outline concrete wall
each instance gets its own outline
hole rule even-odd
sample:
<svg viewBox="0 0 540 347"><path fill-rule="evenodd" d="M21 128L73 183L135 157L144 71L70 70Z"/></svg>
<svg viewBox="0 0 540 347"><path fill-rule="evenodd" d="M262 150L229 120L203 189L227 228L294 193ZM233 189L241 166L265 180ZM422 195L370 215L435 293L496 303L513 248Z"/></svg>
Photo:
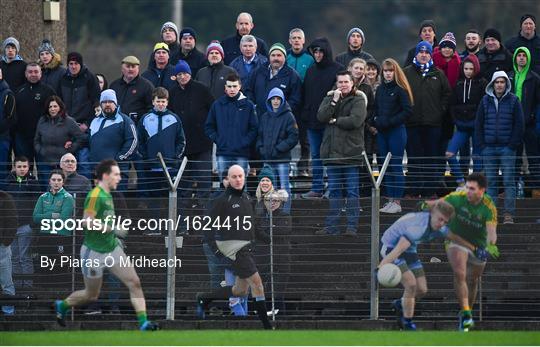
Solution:
<svg viewBox="0 0 540 347"><path fill-rule="evenodd" d="M11 36L15 37L20 43L21 48L20 55L27 61L36 61L38 57L37 49L42 40L46 38L51 41L56 52L60 54L64 63L67 52L67 33L66 0L60 0L60 21L45 21L43 15L44 0L0 0L0 40L2 41Z"/></svg>

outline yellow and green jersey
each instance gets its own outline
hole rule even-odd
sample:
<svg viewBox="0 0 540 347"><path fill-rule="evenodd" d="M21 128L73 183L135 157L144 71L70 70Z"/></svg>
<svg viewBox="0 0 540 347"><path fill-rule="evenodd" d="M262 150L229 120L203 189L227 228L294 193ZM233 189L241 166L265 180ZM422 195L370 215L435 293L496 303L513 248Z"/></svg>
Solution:
<svg viewBox="0 0 540 347"><path fill-rule="evenodd" d="M89 192L84 203L84 212L94 215L94 219L101 221L101 226L105 225L105 219L108 215L112 217L115 215L113 199L111 194L100 187L97 186ZM112 232L104 232L97 230L86 230L85 232L83 244L87 246L88 248L97 252L104 253L112 252L117 245L116 235ZM109 223L112 223L112 218L109 218Z"/></svg>

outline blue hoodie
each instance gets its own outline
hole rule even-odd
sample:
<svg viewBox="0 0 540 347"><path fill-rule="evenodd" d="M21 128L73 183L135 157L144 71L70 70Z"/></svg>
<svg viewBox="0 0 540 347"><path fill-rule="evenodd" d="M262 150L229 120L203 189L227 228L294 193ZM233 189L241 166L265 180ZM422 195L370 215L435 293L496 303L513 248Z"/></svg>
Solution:
<svg viewBox="0 0 540 347"><path fill-rule="evenodd" d="M289 105L286 101L283 93L281 89L276 87L270 91L266 100L266 106L267 112L261 115L257 140L257 150L260 154L262 160L268 161L289 162L291 159L291 150L295 147L298 142L298 127ZM280 97L282 101L280 106L275 113L271 104L271 99L276 96Z"/></svg>

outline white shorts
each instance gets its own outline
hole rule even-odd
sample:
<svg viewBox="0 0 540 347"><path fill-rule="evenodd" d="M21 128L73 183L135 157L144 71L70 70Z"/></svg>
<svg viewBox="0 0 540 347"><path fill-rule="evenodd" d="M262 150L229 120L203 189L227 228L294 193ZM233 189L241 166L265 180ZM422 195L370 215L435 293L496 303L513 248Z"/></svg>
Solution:
<svg viewBox="0 0 540 347"><path fill-rule="evenodd" d="M82 273L84 277L91 278L101 278L103 275L104 268L110 268L116 266L121 266L122 263L129 260L122 249L118 244L112 252L106 253L102 253L92 250L83 244L80 251Z"/></svg>
<svg viewBox="0 0 540 347"><path fill-rule="evenodd" d="M466 247L450 241L448 245L448 249L452 248L456 248L459 249L468 254L468 258L467 261L469 264L476 265L483 265L487 262L478 259L472 250Z"/></svg>

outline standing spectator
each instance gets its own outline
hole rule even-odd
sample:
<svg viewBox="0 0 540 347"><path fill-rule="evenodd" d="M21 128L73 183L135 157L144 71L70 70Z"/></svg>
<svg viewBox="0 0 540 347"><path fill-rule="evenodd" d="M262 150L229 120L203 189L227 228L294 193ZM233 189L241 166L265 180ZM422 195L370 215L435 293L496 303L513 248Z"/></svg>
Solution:
<svg viewBox="0 0 540 347"><path fill-rule="evenodd" d="M250 149L256 140L258 131L258 122L253 103L240 91L241 87L241 82L239 76L235 74L231 74L227 78L225 86L225 95L220 96L212 105L205 126L205 133L216 145L216 153L218 169L220 181L224 180L222 176L232 165L237 164L243 168L246 173L248 170L248 160L250 153Z"/></svg>
<svg viewBox="0 0 540 347"><path fill-rule="evenodd" d="M481 37L479 32L475 29L469 29L466 34L464 42L465 42L465 50L460 53L459 55L462 60L466 58L467 56L472 54L475 55L480 51L481 41Z"/></svg>
<svg viewBox="0 0 540 347"><path fill-rule="evenodd" d="M27 63L22 58L19 54L20 50L20 45L18 40L13 37L8 37L2 44L2 55L0 58L0 67L3 71L4 78L12 91L16 92L20 86L25 83L25 72Z"/></svg>
<svg viewBox="0 0 540 347"><path fill-rule="evenodd" d="M149 63L149 68L141 75L152 83L154 87L163 87L167 89L173 86L174 82L171 78L174 74L174 65L170 65L169 53L169 49L166 43L161 42L155 44L154 49L154 60Z"/></svg>
<svg viewBox="0 0 540 347"><path fill-rule="evenodd" d="M13 274L19 278L15 281L17 286L23 286L31 288L33 285L33 281L32 277L34 270L31 253L32 235L31 222L32 224L32 213L36 199L36 195L39 190L39 184L30 171L30 166L28 158L21 156L15 158L13 164L13 170L6 178L6 191L11 194L15 202L16 209L18 216L17 230L15 239L12 244L12 252Z"/></svg>
<svg viewBox="0 0 540 347"><path fill-rule="evenodd" d="M439 43L439 46L434 49L433 55L433 59L435 66L444 72L452 89L456 86L457 81L460 75L460 68L461 60L456 50L456 41L453 33L449 32L444 35L444 36Z"/></svg>
<svg viewBox="0 0 540 347"><path fill-rule="evenodd" d="M479 60L481 69L481 74L486 80L490 80L495 71L504 71L507 73L512 70L512 55L502 44L502 40L500 32L495 29L488 29L484 34L484 47L476 54Z"/></svg>
<svg viewBox="0 0 540 347"><path fill-rule="evenodd" d="M178 29L175 23L168 21L163 24L161 28L161 37L160 42L166 43L169 49L169 61L173 63L170 64L173 65L180 59L181 51L178 41L179 41L179 34ZM149 62L149 68L154 60L154 53L152 53Z"/></svg>
<svg viewBox="0 0 540 347"><path fill-rule="evenodd" d="M178 63L178 60L182 60L186 61L192 71L192 75L196 76L197 72L208 64L205 54L197 49L196 44L197 35L194 29L189 27L185 27L180 33L180 43L181 51L180 49L179 59L170 59L170 64L174 66Z"/></svg>
<svg viewBox="0 0 540 347"><path fill-rule="evenodd" d="M407 145L408 169L410 181L410 195L426 194L428 196L436 194L435 185L440 168L444 168L444 163L434 159L443 155L440 148L442 137L441 130L444 118L447 117L448 104L452 91L443 72L434 66L432 58L432 47L429 42L423 41L417 44L416 55L413 59L413 64L406 67L404 72L413 93L414 102L412 116L406 121L407 133Z"/></svg>
<svg viewBox="0 0 540 347"><path fill-rule="evenodd" d="M538 139L535 128L537 119L540 118L540 76L533 71L531 52L525 47L520 47L515 50L513 58L514 70L508 74L512 87L512 91L520 100L523 112L525 129L524 131L523 142L516 150L517 157L516 164L516 171L519 175L521 169L523 148L524 145L530 173L531 183L534 188L540 188L540 148Z"/></svg>
<svg viewBox="0 0 540 347"><path fill-rule="evenodd" d="M240 41L240 48L242 55L237 57L230 63L230 67L234 68L240 76L242 84L245 88L248 84L250 77L256 69L260 66L267 65L268 61L266 57L256 53L257 47L257 43L256 38L252 35L244 35Z"/></svg>
<svg viewBox="0 0 540 347"><path fill-rule="evenodd" d="M405 126L407 119L412 115L413 93L405 74L394 59L388 58L383 61L383 81L376 94L373 120L373 124L377 131L378 154L382 163L388 152L392 155L388 171L384 177L385 181L386 195L390 200L379 211L386 213L399 213L402 211L400 201L403 196L405 179L403 172L403 160L404 152L407 142L407 132Z"/></svg>
<svg viewBox="0 0 540 347"><path fill-rule="evenodd" d="M375 93L378 87L381 83L381 69L379 63L374 59L370 59L366 61L366 83L371 86L372 89L374 93Z"/></svg>
<svg viewBox="0 0 540 347"><path fill-rule="evenodd" d="M118 101L118 106L123 114L128 115L137 124L139 117L142 117L152 106L152 92L154 88L151 82L140 75L140 62L138 58L134 56L126 56L122 61L121 69L122 71L122 77L112 82L110 88L115 91Z"/></svg>
<svg viewBox="0 0 540 347"><path fill-rule="evenodd" d="M524 132L523 111L518 98L511 91L511 83L504 71L498 71L493 74L491 81L486 88L486 94L482 99L478 108L475 125L475 134L482 152L484 167L488 181L488 194L496 204L498 194L497 179L499 168L502 172L505 193L504 206L504 224L514 224L513 216L515 212L516 187L515 180L515 168L516 150L522 142Z"/></svg>
<svg viewBox="0 0 540 347"><path fill-rule="evenodd" d="M184 130L186 141L186 145L184 154L189 160L182 177L183 190L188 191L191 197L191 187L190 183L197 182L197 189L194 193L196 198L202 203L208 198L211 188L212 152L212 141L205 135L204 128L211 107L214 100L209 88L199 82L192 79L192 71L186 61L180 60L175 68L176 83L174 87L169 90L169 106L172 111L180 117Z"/></svg>
<svg viewBox="0 0 540 347"><path fill-rule="evenodd" d="M42 70L42 82L50 86L53 90L58 91L62 77L66 74L66 69L62 66L62 62L61 57L58 53L56 53L50 41L46 39L42 41L42 42L38 48L38 54L39 58L38 62Z"/></svg>
<svg viewBox="0 0 540 347"><path fill-rule="evenodd" d="M16 295L12 277L12 256L11 245L14 239L17 229L17 211L15 203L11 195L4 191L0 191L0 285L3 295L13 296ZM15 311L15 307L12 305L2 305L1 309L5 315L12 315Z"/></svg>
<svg viewBox="0 0 540 347"><path fill-rule="evenodd" d="M524 14L520 20L520 31L517 36L510 39L505 43L506 48L513 54L518 47L526 47L529 51L532 59L530 65L532 70L536 73L540 75L540 39L536 33L536 17L531 14Z"/></svg>
<svg viewBox="0 0 540 347"><path fill-rule="evenodd" d="M256 147L261 159L273 170L278 172L280 187L288 192L289 196L292 196L289 181L291 154L291 150L295 147L298 142L298 127L289 105L286 102L283 92L278 88L273 88L270 92L267 99L267 112L262 115L261 114ZM290 213L290 200L284 205L284 212Z"/></svg>
<svg viewBox="0 0 540 347"><path fill-rule="evenodd" d="M223 95L227 76L237 72L234 68L225 65L223 61L224 57L223 49L219 42L213 40L208 46L206 52L206 56L209 64L210 65L200 69L195 77L195 79L209 88L214 98L216 99Z"/></svg>
<svg viewBox="0 0 540 347"><path fill-rule="evenodd" d="M85 193L80 197L84 197L86 193L91 190L91 184L89 180L85 177L77 173L77 161L74 155L70 153L65 153L62 157L59 164L65 176L63 188L72 194L77 193Z"/></svg>
<svg viewBox="0 0 540 347"><path fill-rule="evenodd" d="M421 22L419 32L420 42L424 41L429 43L433 49L438 46L436 35L436 26L433 20L428 19ZM409 51L403 67L406 67L413 64L413 60L416 56L416 47L412 47Z"/></svg>
<svg viewBox="0 0 540 347"><path fill-rule="evenodd" d="M461 159L466 158L466 163L465 167L467 171L470 158L471 139L472 142L473 172L480 172L482 168L480 153L480 149L476 138L474 132L476 113L480 102L485 93L485 89L487 82L484 78L480 77L480 67L477 56L473 54L469 54L464 60L461 66L461 77L453 91L449 106L451 115L455 125L456 129L445 153L451 168L452 176L456 178L456 182L458 186L457 191L465 190L465 179L464 174L456 158L457 153L459 150Z"/></svg>
<svg viewBox="0 0 540 347"><path fill-rule="evenodd" d="M64 103L58 96L54 95L46 99L45 106L46 114L39 119L33 143L38 163L38 172L42 185L45 186L51 170L55 168L63 155L67 153L76 154L85 144L86 140L84 135L73 118L67 116Z"/></svg>
<svg viewBox="0 0 540 347"><path fill-rule="evenodd" d="M347 51L341 53L336 56L336 61L343 66L347 66L352 59L356 58L360 58L366 60L373 59L373 56L369 53L362 50L362 49L366 42L364 33L359 27L355 27L350 29L347 35L347 43L348 47Z"/></svg>
<svg viewBox="0 0 540 347"><path fill-rule="evenodd" d="M243 12L238 15L236 23L236 34L223 40L222 43L224 54L224 61L225 65L229 65L235 58L241 55L240 48L240 42L241 38L245 35L249 35L254 27L253 19L250 13ZM265 41L260 38L256 37L257 43L257 52L263 56L268 57L268 47Z"/></svg>
<svg viewBox="0 0 540 347"><path fill-rule="evenodd" d="M3 77L2 69L0 67L0 189L3 185L3 178L6 176L8 163L10 159L11 146L12 142L11 140L10 131L16 120L16 111L15 113L16 100L14 94Z"/></svg>
<svg viewBox="0 0 540 347"><path fill-rule="evenodd" d="M325 123L319 121L317 114L320 106L328 91L333 89L335 85L337 72L343 69L342 65L333 61L332 49L329 40L323 37L314 40L310 45L308 49L315 59L315 64L308 69L304 82L303 95L303 107L301 116L307 127L307 132L310 148L312 163L312 186L309 192L302 194L302 197L306 199L315 199L322 198L324 185L323 178L323 167L321 159L321 145L325 131Z"/></svg>
<svg viewBox="0 0 540 347"><path fill-rule="evenodd" d="M360 206L359 205L359 166L363 163L362 153L364 149L364 124L366 116L366 110L367 98L364 93L356 90L352 76L347 70L337 73L337 89L329 92L321 104L318 113L318 118L321 123L327 124L321 147L321 157L327 169L330 206L325 224L325 228L316 232L317 235L331 234L335 235L340 233L339 226L340 213L345 207L347 219L347 223L345 235L356 236L357 232Z"/></svg>
<svg viewBox="0 0 540 347"><path fill-rule="evenodd" d="M45 110L46 100L56 93L49 86L41 82L42 75L40 66L36 63L29 63L26 67L25 77L26 81L15 94L16 102L17 121L14 128L15 142L15 155L25 156L30 160L30 164L33 165L34 158L35 154L34 149L34 138L39 120Z"/></svg>
<svg viewBox="0 0 540 347"><path fill-rule="evenodd" d="M290 31L289 36L289 42L291 46L289 50L287 50L287 65L293 69L297 72L303 83L306 73L310 66L314 64L314 59L310 53L304 48L305 42L305 35L303 30L299 28L295 28Z"/></svg>
<svg viewBox="0 0 540 347"><path fill-rule="evenodd" d="M98 73L97 72L96 77L98 81L99 89L100 93L104 90L109 89L108 85L108 81L104 75L100 73Z"/></svg>
<svg viewBox="0 0 540 347"><path fill-rule="evenodd" d="M121 112L117 101L116 94L113 89L107 89L101 93L100 102L102 112L94 118L90 125L90 136L89 140L90 160L93 163L98 163L103 160L108 159L113 159L117 161L122 170L124 178L119 185L119 190L125 190L127 187L128 162L137 151L138 141L136 127L132 120L126 115Z"/></svg>

